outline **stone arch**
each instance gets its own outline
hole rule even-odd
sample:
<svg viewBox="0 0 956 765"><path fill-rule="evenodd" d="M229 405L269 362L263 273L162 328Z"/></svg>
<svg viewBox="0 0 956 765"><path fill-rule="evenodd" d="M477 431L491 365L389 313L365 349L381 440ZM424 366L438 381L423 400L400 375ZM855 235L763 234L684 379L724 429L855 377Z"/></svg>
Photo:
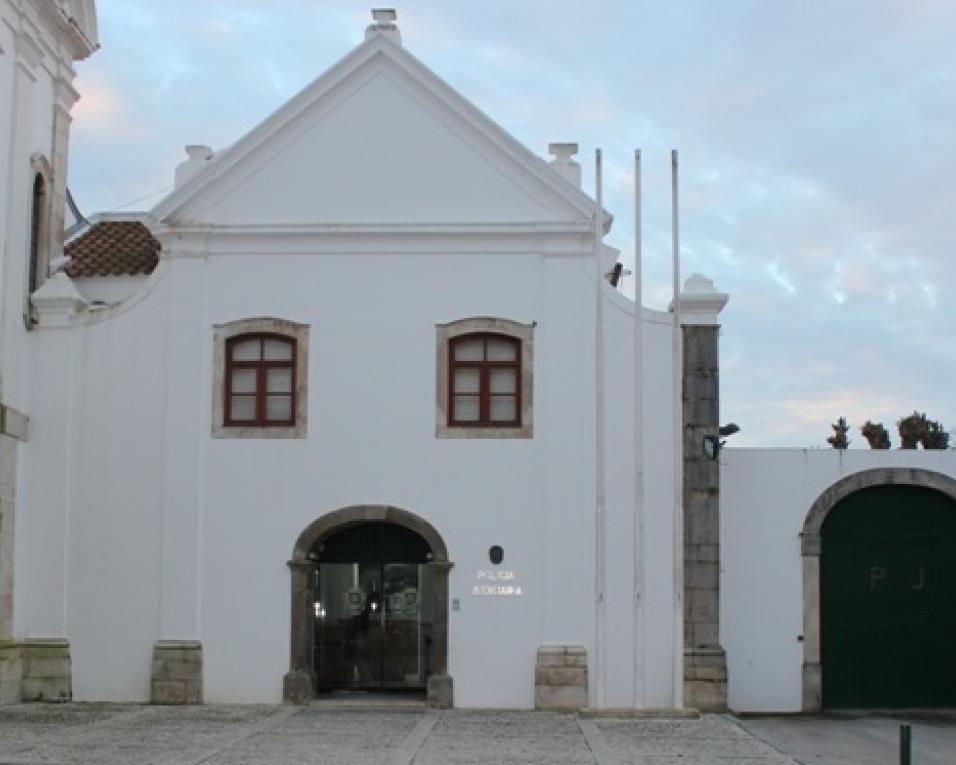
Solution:
<svg viewBox="0 0 956 765"><path fill-rule="evenodd" d="M847 476L828 487L813 503L806 517L801 535L801 553L803 560L803 635L804 657L802 672L802 710L808 713L820 712L822 705L822 685L823 673L821 655L820 567L822 548L822 527L828 515L839 502L854 493L866 488L899 485L915 486L935 490L956 501L956 479L934 471L915 468L889 467L866 470Z"/></svg>
<svg viewBox="0 0 956 765"><path fill-rule="evenodd" d="M447 547L442 537L432 525L417 515L395 507L380 505L358 505L340 509L321 516L306 527L295 541L291 558L288 562L291 572L291 605L290 668L283 680L283 697L286 702L307 703L315 694L316 680L312 666L313 630L310 618L311 582L315 564L308 556L314 544L322 538L353 526L369 522L388 523L404 527L420 535L430 547L432 560L428 565L434 577L433 589L435 622L434 644L434 673L427 678L427 702L432 707L447 708L453 705L453 681L448 672L448 576L453 564L448 558Z"/></svg>

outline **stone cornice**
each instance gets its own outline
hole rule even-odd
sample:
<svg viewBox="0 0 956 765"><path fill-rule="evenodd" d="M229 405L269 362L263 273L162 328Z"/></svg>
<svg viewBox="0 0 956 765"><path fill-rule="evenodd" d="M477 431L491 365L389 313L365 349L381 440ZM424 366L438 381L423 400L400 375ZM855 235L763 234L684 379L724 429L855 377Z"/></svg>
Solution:
<svg viewBox="0 0 956 765"><path fill-rule="evenodd" d="M163 245L163 258L204 257L209 255L278 254L305 254L309 255L357 253L368 254L484 254L591 255L593 233L589 225L541 223L513 224L323 224L292 226L231 226L213 227L191 226L170 226L148 221L153 234Z"/></svg>
<svg viewBox="0 0 956 765"><path fill-rule="evenodd" d="M88 302L77 290L71 279L61 271L48 278L31 297L31 301L38 318L40 327L67 327L72 325L77 315L88 307Z"/></svg>
<svg viewBox="0 0 956 765"><path fill-rule="evenodd" d="M727 303L729 298L728 294L717 291L713 282L709 279L700 274L695 273L686 280L684 287L680 294L680 322L682 326L716 326L720 324L719 315ZM669 309L673 311L673 301Z"/></svg>

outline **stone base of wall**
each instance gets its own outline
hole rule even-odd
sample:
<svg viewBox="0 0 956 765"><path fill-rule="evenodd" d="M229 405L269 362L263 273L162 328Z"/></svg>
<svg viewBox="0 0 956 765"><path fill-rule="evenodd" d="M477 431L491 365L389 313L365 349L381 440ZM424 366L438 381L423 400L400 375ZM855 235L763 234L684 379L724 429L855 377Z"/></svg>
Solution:
<svg viewBox="0 0 956 765"><path fill-rule="evenodd" d="M0 705L16 704L21 701L22 667L21 650L18 643L7 641L0 641Z"/></svg>
<svg viewBox="0 0 956 765"><path fill-rule="evenodd" d="M203 704L203 695L202 645L200 641L184 640L161 640L154 644L150 689L150 702L154 704Z"/></svg>
<svg viewBox="0 0 956 765"><path fill-rule="evenodd" d="M535 708L541 710L576 710L588 706L588 677L586 649L582 646L547 644L538 648L535 670Z"/></svg>
<svg viewBox="0 0 956 765"><path fill-rule="evenodd" d="M315 697L315 678L310 672L291 670L283 676L283 702L297 704L306 704Z"/></svg>
<svg viewBox="0 0 956 765"><path fill-rule="evenodd" d="M727 675L726 656L724 648L714 648L689 650L684 652L684 706L707 712L727 711Z"/></svg>
<svg viewBox="0 0 956 765"><path fill-rule="evenodd" d="M27 640L20 644L20 650L22 667L21 698L22 702L66 702L72 700L71 663L69 641L61 638L44 639L36 638Z"/></svg>
<svg viewBox="0 0 956 765"><path fill-rule="evenodd" d="M822 709L822 666L818 663L805 663L802 668L802 712L806 714L819 713Z"/></svg>
<svg viewBox="0 0 956 765"><path fill-rule="evenodd" d="M446 674L431 674L427 680L426 700L428 707L436 709L449 709L453 707L453 680L451 676Z"/></svg>

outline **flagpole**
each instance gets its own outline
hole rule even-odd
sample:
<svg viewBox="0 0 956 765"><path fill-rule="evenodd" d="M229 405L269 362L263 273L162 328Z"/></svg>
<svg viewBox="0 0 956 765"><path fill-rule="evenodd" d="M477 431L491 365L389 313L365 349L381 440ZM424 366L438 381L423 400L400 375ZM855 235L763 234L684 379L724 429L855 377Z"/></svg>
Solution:
<svg viewBox="0 0 956 765"><path fill-rule="evenodd" d="M672 182L673 306L673 423L674 445L673 455L674 471L674 613L673 636L674 655L673 672L673 696L675 709L683 708L684 660L683 654L684 644L683 630L684 626L684 580L683 473L683 408L682 404L683 370L683 347L680 314L680 279L678 181L678 153L676 149L671 152Z"/></svg>
<svg viewBox="0 0 956 765"><path fill-rule="evenodd" d="M601 149L595 149L595 184L596 188L594 222L595 324L595 531L595 688L594 706L601 708L605 705L606 665L606 527L605 446L603 297L602 290L604 278L602 263L603 217L603 173Z"/></svg>
<svg viewBox="0 0 956 765"><path fill-rule="evenodd" d="M633 338L634 376L634 448L635 470L634 474L633 571L634 603L634 645L633 670L634 708L642 708L645 702L644 693L644 611L645 555L643 443L643 328L642 305L642 183L641 152L638 148L634 153L635 200L634 205L635 226L634 261L634 315Z"/></svg>

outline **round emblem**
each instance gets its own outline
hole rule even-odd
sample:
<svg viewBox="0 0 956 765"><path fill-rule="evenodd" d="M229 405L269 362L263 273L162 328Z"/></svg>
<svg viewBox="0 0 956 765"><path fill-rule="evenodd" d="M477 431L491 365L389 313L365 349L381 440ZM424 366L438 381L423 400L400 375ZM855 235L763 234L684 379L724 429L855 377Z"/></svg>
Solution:
<svg viewBox="0 0 956 765"><path fill-rule="evenodd" d="M417 614L418 606L418 594L415 588L410 587L398 593L393 593L389 598L389 610L393 613L405 617L413 617Z"/></svg>
<svg viewBox="0 0 956 765"><path fill-rule="evenodd" d="M366 605L367 597L364 591L356 586L347 590L343 595L345 608L346 612L351 615L357 615L364 611Z"/></svg>

